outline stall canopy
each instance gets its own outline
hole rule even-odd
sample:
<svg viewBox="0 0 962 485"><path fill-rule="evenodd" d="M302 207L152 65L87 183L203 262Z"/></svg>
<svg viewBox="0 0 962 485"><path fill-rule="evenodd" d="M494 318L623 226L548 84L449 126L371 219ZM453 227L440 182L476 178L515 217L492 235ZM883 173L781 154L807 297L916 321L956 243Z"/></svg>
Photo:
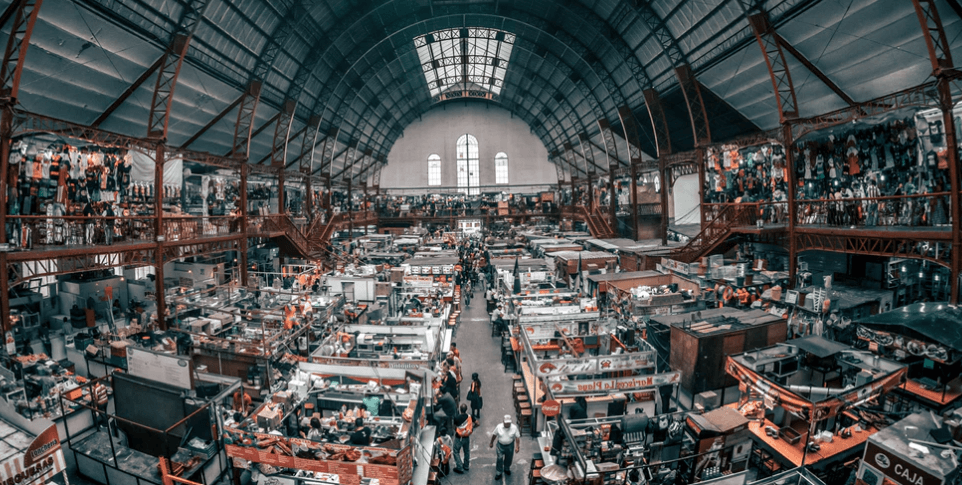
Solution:
<svg viewBox="0 0 962 485"><path fill-rule="evenodd" d="M804 337L790 340L785 344L793 345L803 350L820 358L825 358L830 357L843 351L848 349L849 347L816 335L812 335Z"/></svg>
<svg viewBox="0 0 962 485"><path fill-rule="evenodd" d="M936 343L949 347L957 352L962 352L962 308L953 308L946 304L916 303L896 310L872 316L859 320L858 324L876 329L883 329L892 331L905 335L924 339L931 343Z"/></svg>

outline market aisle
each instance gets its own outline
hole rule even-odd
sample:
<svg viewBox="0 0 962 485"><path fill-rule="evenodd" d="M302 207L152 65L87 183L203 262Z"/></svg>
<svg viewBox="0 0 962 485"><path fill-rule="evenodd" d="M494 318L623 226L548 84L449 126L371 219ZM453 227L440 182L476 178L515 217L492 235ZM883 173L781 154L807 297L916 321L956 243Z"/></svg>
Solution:
<svg viewBox="0 0 962 485"><path fill-rule="evenodd" d="M511 374L504 373L504 367L501 363L500 338L491 337L490 316L485 310L485 303L482 292L476 291L471 305L462 312L461 322L454 339L460 351L463 365L462 401L467 394L471 373L477 372L482 383L482 394L484 403L481 414L481 424L472 435L470 471L461 476L453 472L448 478L450 483L471 483L494 482L496 453L487 446L492 432L505 414L510 414L517 424L511 390L512 383ZM512 485L527 485L531 457L538 445L534 439L527 435L522 437L521 452L516 455L511 469L512 475L503 477L504 484Z"/></svg>

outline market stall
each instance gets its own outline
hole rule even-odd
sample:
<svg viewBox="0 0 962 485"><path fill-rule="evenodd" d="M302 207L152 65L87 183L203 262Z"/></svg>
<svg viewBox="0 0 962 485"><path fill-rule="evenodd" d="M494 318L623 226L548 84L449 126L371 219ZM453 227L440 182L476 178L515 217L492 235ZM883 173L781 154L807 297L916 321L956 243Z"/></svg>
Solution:
<svg viewBox="0 0 962 485"><path fill-rule="evenodd" d="M435 364L445 356L450 346L452 335L452 331L444 326L436 324L421 326L365 325L346 325L338 329L322 342L310 358L313 363L346 366L374 366L382 368L413 369L433 369Z"/></svg>
<svg viewBox="0 0 962 485"><path fill-rule="evenodd" d="M797 339L782 344L728 356L726 360L726 371L738 380L741 391L741 400L729 406L752 419L749 428L756 445L773 458L771 473L779 468L809 465L822 469L836 466L861 451L863 444L869 436L888 424L877 416L866 415L859 407L871 401L876 401L904 382L906 369L903 365L874 356L868 352L832 345L823 339Z"/></svg>
<svg viewBox="0 0 962 485"><path fill-rule="evenodd" d="M426 389L427 375L385 368L375 373L371 368L353 368L345 373L343 367L302 363L299 368L297 381L292 381L290 392L277 393L247 418L226 424L222 439L235 467L257 469L257 483L297 483L302 480L312 483L354 484L371 483L371 478L383 485L416 483L425 485L430 461L419 456L416 470L413 458L425 444L430 449L433 443L433 428L426 427L422 396ZM302 436L300 423L307 417L309 424L308 434ZM357 419L363 420L363 427L359 427ZM393 404L385 408L384 402Z"/></svg>
<svg viewBox="0 0 962 485"><path fill-rule="evenodd" d="M907 485L945 485L958 483L962 467L960 467L961 450L950 440L959 438L958 432L954 436L945 429L945 419L931 412L927 411L907 416L893 425L878 432L869 437L859 466L856 485L888 484Z"/></svg>

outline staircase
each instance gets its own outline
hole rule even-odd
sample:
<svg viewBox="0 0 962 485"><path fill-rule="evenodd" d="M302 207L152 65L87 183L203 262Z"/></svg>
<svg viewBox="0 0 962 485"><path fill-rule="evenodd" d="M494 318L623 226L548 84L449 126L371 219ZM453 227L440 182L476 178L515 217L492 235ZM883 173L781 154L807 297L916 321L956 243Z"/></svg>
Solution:
<svg viewBox="0 0 962 485"><path fill-rule="evenodd" d="M294 223L285 215L273 215L266 218L264 222L264 229L266 232L275 235L272 237L278 245L282 252L297 257L307 259L313 258L316 252L316 248Z"/></svg>
<svg viewBox="0 0 962 485"><path fill-rule="evenodd" d="M617 237L617 233L610 226L606 218L597 212L591 213L585 208L581 206L581 214L588 226L589 230L594 237L598 239L608 239Z"/></svg>
<svg viewBox="0 0 962 485"><path fill-rule="evenodd" d="M731 204L722 209L713 220L706 225L699 234L690 240L685 246L673 250L671 254L672 259L686 263L691 263L708 254L728 238L733 227L739 226L752 225L757 215L757 207L752 204Z"/></svg>

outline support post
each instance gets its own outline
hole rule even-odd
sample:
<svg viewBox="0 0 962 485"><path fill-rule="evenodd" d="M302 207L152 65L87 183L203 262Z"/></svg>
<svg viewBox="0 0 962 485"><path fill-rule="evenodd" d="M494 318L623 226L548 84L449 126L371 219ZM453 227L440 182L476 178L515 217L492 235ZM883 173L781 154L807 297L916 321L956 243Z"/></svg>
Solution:
<svg viewBox="0 0 962 485"><path fill-rule="evenodd" d="M0 243L7 243L7 213L9 208L7 203L8 197L8 181L9 159L11 153L12 135L12 123L13 115L11 106L0 105L0 139ZM4 266L1 271L6 272L6 268ZM8 321L4 318L4 322Z"/></svg>
<svg viewBox="0 0 962 485"><path fill-rule="evenodd" d="M954 66L949 45L949 41L938 13L934 0L912 0L923 32L933 71L932 75L936 76L940 107L942 111L946 141L951 193L950 198L952 225L951 269L950 304L957 305L959 300L959 279L962 263L960 227L960 192L958 142L956 138L951 83L959 74Z"/></svg>
<svg viewBox="0 0 962 485"><path fill-rule="evenodd" d="M611 224L611 228L616 234L620 234L617 216L617 195L615 189L615 174L613 165L609 165L609 208Z"/></svg>
<svg viewBox="0 0 962 485"><path fill-rule="evenodd" d="M165 234L163 218L163 182L166 146L162 140L156 145L155 164L154 207L156 224L155 235L157 245L155 259L155 287L158 324L161 330L167 330L164 278L164 267L165 257L164 250Z"/></svg>
<svg viewBox="0 0 962 485"><path fill-rule="evenodd" d="M638 217L637 185L637 164L631 162L630 167L630 198L632 222L632 240L639 240L638 234L639 230Z"/></svg>
<svg viewBox="0 0 962 485"><path fill-rule="evenodd" d="M285 198L285 185L286 179L285 174L285 170L283 168L278 171L278 213L282 215L286 215Z"/></svg>
<svg viewBox="0 0 962 485"><path fill-rule="evenodd" d="M794 142L792 132L792 127L790 123L784 123L782 127L783 131L783 135L786 166L786 178L788 206L787 210L788 214L789 261L789 287L794 289L796 285L798 244L796 234L796 198L795 175L793 155L793 150L792 146Z"/></svg>
<svg viewBox="0 0 962 485"><path fill-rule="evenodd" d="M951 79L946 76L939 76L938 87L946 139L951 193L950 200L952 223L951 274L952 278L951 282L949 303L956 306L959 301L959 279L962 269L962 239L960 234L962 230L960 204L960 192L958 143L953 112L953 102L951 90Z"/></svg>
<svg viewBox="0 0 962 485"><path fill-rule="evenodd" d="M0 320L0 338L2 338L2 342L0 342L0 349L5 348L7 332L12 330L10 322L9 291L9 270L7 264L7 252L0 252Z"/></svg>
<svg viewBox="0 0 962 485"><path fill-rule="evenodd" d="M669 214L669 201L668 192L672 184L670 180L670 170L667 166L665 157L659 156L658 160L660 183L660 196L661 216L659 233L663 246L667 245Z"/></svg>
<svg viewBox="0 0 962 485"><path fill-rule="evenodd" d="M250 169L248 163L242 163L240 169L240 179L239 188L240 194L241 216L240 222L241 230L244 235L241 240L239 260L240 270L240 283L242 287L248 287L248 260L247 256L248 250L248 217L247 184Z"/></svg>
<svg viewBox="0 0 962 485"><path fill-rule="evenodd" d="M705 148L697 148L695 151L695 159L698 167L699 185L698 191L699 195L700 230L704 228L706 224L705 207L705 194L704 190L706 173L705 168Z"/></svg>

